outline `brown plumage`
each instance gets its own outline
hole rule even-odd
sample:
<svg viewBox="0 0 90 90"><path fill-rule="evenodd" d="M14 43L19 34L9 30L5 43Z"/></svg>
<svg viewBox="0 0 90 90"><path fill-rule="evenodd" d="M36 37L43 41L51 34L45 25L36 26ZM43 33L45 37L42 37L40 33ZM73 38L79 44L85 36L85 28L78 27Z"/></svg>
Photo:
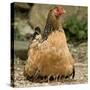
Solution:
<svg viewBox="0 0 90 90"><path fill-rule="evenodd" d="M44 31L44 34L43 32L41 42L37 41L32 43L30 46L30 48L28 52L28 59L24 69L24 74L27 78L28 77L30 78L28 79L35 80L39 77L44 77L50 79L51 75L52 76L56 78L57 77L62 78L62 77L66 78L72 76L73 79L75 74L74 64L74 60L69 51L67 44L65 35L64 31L61 26L58 21L59 20L59 16L60 16L64 13L64 9L63 8L59 6L60 7L56 7L49 12L46 24Z"/></svg>

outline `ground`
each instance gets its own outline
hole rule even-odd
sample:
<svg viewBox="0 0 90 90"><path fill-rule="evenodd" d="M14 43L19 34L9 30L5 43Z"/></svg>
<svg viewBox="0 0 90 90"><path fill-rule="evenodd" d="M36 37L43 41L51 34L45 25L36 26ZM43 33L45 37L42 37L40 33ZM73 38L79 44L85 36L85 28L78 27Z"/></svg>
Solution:
<svg viewBox="0 0 90 90"><path fill-rule="evenodd" d="M83 60L86 59L87 59L87 44L85 43L83 43L81 44L76 47L71 45L72 44L69 45L70 49L71 52L76 60L75 67L76 75L75 73L75 78L72 80L70 79L57 82L53 81L48 83L33 83L27 80L26 79L23 75L23 72L24 66L26 62L25 60L21 60L20 58L15 58L14 61L14 83L15 87L28 87L37 86L41 86L56 85L61 85L70 84L68 85L73 84L87 84L88 82L88 66L87 62L88 64L87 60ZM80 60L77 60L78 59Z"/></svg>

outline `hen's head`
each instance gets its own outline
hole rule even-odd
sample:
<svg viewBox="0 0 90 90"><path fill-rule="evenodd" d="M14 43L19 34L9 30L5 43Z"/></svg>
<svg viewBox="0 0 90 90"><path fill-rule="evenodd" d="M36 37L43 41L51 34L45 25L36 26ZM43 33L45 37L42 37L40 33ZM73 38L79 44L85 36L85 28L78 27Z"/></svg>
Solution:
<svg viewBox="0 0 90 90"><path fill-rule="evenodd" d="M56 17L58 17L63 14L65 13L65 11L63 7L59 6L58 6L53 9L53 13L54 13Z"/></svg>

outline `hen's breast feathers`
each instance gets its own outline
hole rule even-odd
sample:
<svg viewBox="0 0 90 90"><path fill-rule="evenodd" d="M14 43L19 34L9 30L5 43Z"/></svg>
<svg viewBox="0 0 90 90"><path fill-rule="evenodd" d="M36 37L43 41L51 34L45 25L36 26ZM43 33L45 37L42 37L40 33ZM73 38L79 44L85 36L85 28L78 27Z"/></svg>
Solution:
<svg viewBox="0 0 90 90"><path fill-rule="evenodd" d="M61 71L62 67L65 69L65 66L66 68L68 64L69 65L73 63L74 64L73 58L72 57L68 49L65 36L64 32L54 31L56 32L54 32L50 35L49 35L48 39L41 43L37 43L36 46L32 47L29 51L29 56L31 60L31 63L33 60L34 64L35 62L37 66L41 72L41 73L45 75L45 74L49 74L53 72L56 73L56 72L58 73L62 73L64 71L65 73L65 70L62 70ZM55 68L53 69L57 71L54 71L51 69ZM49 68L50 66L50 71L48 70Z"/></svg>

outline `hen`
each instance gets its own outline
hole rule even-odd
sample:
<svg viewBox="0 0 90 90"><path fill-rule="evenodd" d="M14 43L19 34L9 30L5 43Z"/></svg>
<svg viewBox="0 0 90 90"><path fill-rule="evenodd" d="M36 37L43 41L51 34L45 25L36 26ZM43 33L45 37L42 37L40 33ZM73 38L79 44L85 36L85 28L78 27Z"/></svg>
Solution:
<svg viewBox="0 0 90 90"><path fill-rule="evenodd" d="M56 80L62 79L63 78L67 78L71 76L72 76L73 79L75 75L74 60L69 51L66 40L65 34L63 29L61 25L60 23L59 25L59 17L64 14L65 11L63 7L59 6L57 7L56 7L50 10L47 18L46 25L44 31L42 35L42 39L41 37L40 40L37 41L32 43L30 46L30 48L28 52L28 59L24 69L24 75L29 79L32 81L34 81L38 79L46 79L48 81L52 78Z"/></svg>

